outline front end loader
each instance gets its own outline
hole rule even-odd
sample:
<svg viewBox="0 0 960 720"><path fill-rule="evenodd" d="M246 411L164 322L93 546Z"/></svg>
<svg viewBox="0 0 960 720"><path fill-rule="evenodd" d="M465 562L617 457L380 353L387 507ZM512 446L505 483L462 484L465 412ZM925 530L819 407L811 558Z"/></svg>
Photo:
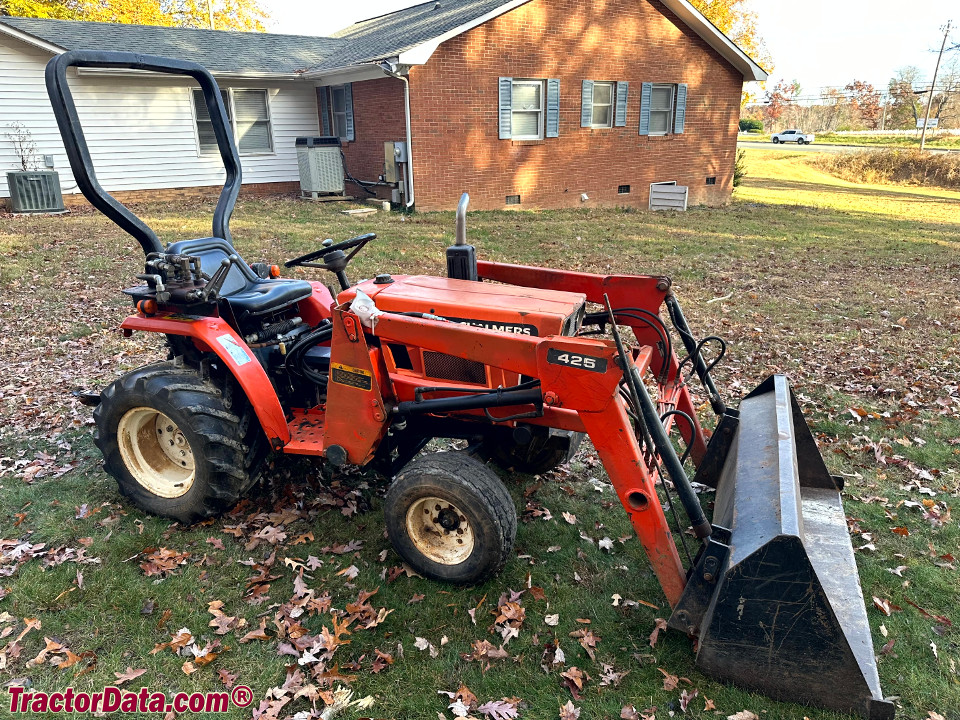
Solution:
<svg viewBox="0 0 960 720"><path fill-rule="evenodd" d="M86 199L137 240L146 255L142 284L125 290L135 308L121 328L161 334L170 359L130 371L92 399L103 464L126 496L144 510L190 523L225 512L258 480L267 450L321 458L336 467L371 465L393 480L383 504L387 533L396 551L424 577L469 585L491 578L511 559L517 512L502 481L477 455L520 471L543 472L567 460L588 435L671 606L670 627L696 639L697 663L706 673L771 696L845 711L872 720L893 718L893 706L881 693L870 631L840 497L843 482L829 473L785 376L772 376L732 408L725 403L710 374L726 348L718 337L696 338L666 276L597 275L481 261L466 240L466 195L458 208L457 243L447 251L448 277L382 275L351 285L347 264L375 236L371 234L324 246L285 264L333 272L339 287L281 277L278 266L245 262L233 246L228 224L240 186L241 163L215 80L203 67L192 63L127 53L71 51L50 60L45 80L74 175ZM209 237L163 244L152 230L99 186L66 76L70 67L126 69L189 76L202 90L227 174ZM700 386L717 419L709 441L699 421L693 387ZM473 452L420 453L435 437L467 439ZM693 488L693 482L717 489L713 517L708 519ZM697 541L692 552L683 537L687 528Z"/></svg>

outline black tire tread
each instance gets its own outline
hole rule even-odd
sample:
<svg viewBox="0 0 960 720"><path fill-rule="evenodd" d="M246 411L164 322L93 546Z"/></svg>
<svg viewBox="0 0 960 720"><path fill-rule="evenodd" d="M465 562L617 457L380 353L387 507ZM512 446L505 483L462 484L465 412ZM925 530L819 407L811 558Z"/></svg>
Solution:
<svg viewBox="0 0 960 720"><path fill-rule="evenodd" d="M496 474L483 462L465 453L446 451L419 456L402 469L388 491L385 502L387 511L397 504L398 499L407 484L415 481L418 476L426 475L442 479L446 488L455 495L462 493L481 496L492 516L495 553L491 561L487 563L481 573L473 576L466 582L426 572L428 576L440 580L457 582L463 584L477 584L499 573L506 563L512 552L517 530L516 508L509 492ZM417 567L418 571L424 574L424 568Z"/></svg>
<svg viewBox="0 0 960 720"><path fill-rule="evenodd" d="M233 381L232 377L221 377L218 384L213 377L204 380L195 368L180 362L167 360L142 367L125 374L101 393L101 401L94 412L95 427L94 442L103 454L105 470L117 480L121 493L147 512L164 515L188 524L221 514L233 506L259 478L267 443L251 405L241 393L225 391ZM154 397L190 419L190 430L199 440L202 447L196 448L198 468L202 465L205 469L202 480L198 475L198 491L173 501L152 495L138 484L127 472L120 454L115 428L106 425L118 421L115 405L130 402L124 398L131 395L142 398Z"/></svg>

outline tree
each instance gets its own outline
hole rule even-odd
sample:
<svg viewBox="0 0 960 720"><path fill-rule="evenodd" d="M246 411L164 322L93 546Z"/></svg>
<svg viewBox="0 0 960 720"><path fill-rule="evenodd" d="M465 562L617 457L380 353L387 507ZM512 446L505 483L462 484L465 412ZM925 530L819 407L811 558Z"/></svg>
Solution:
<svg viewBox="0 0 960 720"><path fill-rule="evenodd" d="M768 122L768 126L773 130L773 124L779 120L799 95L801 90L799 83L795 80L789 83L782 80L771 90L765 90L764 114Z"/></svg>
<svg viewBox="0 0 960 720"><path fill-rule="evenodd" d="M869 129L879 129L882 114L881 101L881 94L870 84L863 81L854 80L843 88L849 93L848 97L854 119L858 116L861 123Z"/></svg>
<svg viewBox="0 0 960 720"><path fill-rule="evenodd" d="M691 4L704 15L707 19L736 44L750 57L769 72L773 70L773 61L759 32L756 13L749 8L749 0L691 0Z"/></svg>
<svg viewBox="0 0 960 720"><path fill-rule="evenodd" d="M210 9L207 3L212 3L214 28L222 30L253 31L264 31L269 15L259 0L0 0L0 14L28 17L66 19L132 24L202 28L210 28Z"/></svg>
<svg viewBox="0 0 960 720"><path fill-rule="evenodd" d="M888 88L892 103L888 124L889 128L915 128L923 113L921 97L913 88L922 81L921 71L916 66L907 66L897 70L893 78L889 81Z"/></svg>

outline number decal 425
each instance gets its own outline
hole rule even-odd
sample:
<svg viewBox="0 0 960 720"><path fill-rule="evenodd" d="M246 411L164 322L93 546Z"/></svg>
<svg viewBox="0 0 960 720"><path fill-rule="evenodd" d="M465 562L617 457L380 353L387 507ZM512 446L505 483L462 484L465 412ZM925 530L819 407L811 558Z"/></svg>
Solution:
<svg viewBox="0 0 960 720"><path fill-rule="evenodd" d="M605 373L607 370L607 360L604 358L553 349L549 349L547 356L548 363L567 366L600 373Z"/></svg>

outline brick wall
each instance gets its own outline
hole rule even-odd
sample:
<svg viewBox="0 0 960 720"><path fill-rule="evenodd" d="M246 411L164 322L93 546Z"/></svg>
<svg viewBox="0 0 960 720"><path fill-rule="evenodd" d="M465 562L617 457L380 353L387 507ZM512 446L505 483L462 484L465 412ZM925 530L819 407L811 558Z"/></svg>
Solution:
<svg viewBox="0 0 960 720"><path fill-rule="evenodd" d="M361 181L376 181L384 171L384 142L406 140L404 105L404 83L398 79L385 77L380 79L352 83L355 136L354 142L344 142L343 147L347 168L352 175ZM347 192L359 198L371 197L348 181ZM377 187L378 198L390 199L390 188Z"/></svg>
<svg viewBox="0 0 960 720"><path fill-rule="evenodd" d="M505 196L519 194L523 207L565 207L581 205L581 192L589 195L588 205L630 205L647 207L650 182L674 180L690 188L690 204L724 204L731 197L742 75L656 0L535 0L442 44L427 64L410 70L417 208L421 210L453 209L462 190L470 192L472 209L505 208ZM515 141L498 139L498 81L498 77L560 79L560 137L538 141ZM685 134L661 136L638 135L641 82L688 83ZM580 128L581 80L630 81L626 127L597 129ZM618 195L618 185L631 185L631 195ZM706 186L707 176L717 176L716 185Z"/></svg>
<svg viewBox="0 0 960 720"><path fill-rule="evenodd" d="M146 202L171 201L202 198L215 200L219 195L221 187L217 186L170 188L161 189L114 192L110 194L120 202L126 204ZM240 197L260 197L274 195L298 196L300 192L299 182L278 182L274 183L258 183L242 184ZM65 206L71 208L90 206L81 193L63 195Z"/></svg>

